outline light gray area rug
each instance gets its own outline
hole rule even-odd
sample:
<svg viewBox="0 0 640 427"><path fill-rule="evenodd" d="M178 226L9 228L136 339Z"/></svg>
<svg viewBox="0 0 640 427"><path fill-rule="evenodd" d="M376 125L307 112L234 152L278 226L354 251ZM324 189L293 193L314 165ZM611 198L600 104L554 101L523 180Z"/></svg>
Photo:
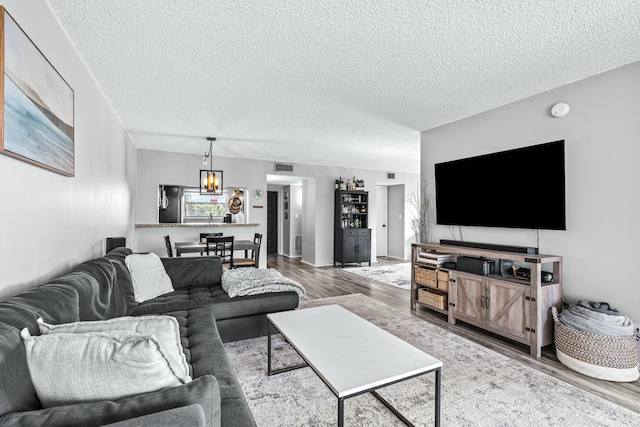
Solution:
<svg viewBox="0 0 640 427"><path fill-rule="evenodd" d="M640 414L621 407L415 317L403 313L360 294L303 301L300 308L329 304L338 304L443 361L442 378L442 426L605 426L640 426ZM258 426L335 426L337 421L337 399L311 369L307 367L267 377L266 373L267 353L267 338L263 337L225 344L226 351L233 363ZM422 376L381 389L380 393L417 426L433 426L434 373ZM402 425L394 415L369 393L345 400L345 426L391 426ZM301 363L301 358L281 339L277 339L274 353L274 368Z"/></svg>
<svg viewBox="0 0 640 427"><path fill-rule="evenodd" d="M411 263L399 263L395 264L378 265L363 267L348 267L343 269L343 271L349 273L360 276L402 289L410 290L411 278Z"/></svg>

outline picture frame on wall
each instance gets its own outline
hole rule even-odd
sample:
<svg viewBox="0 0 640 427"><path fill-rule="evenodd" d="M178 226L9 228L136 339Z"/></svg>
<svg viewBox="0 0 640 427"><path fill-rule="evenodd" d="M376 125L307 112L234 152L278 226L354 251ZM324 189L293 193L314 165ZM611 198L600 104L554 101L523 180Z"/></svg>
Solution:
<svg viewBox="0 0 640 427"><path fill-rule="evenodd" d="M2 106L0 114L0 152L4 154L63 175L71 177L75 175L74 100L74 91L67 83L11 16L4 7L0 6L0 66L3 72L3 79L0 83L0 94L2 98Z"/></svg>

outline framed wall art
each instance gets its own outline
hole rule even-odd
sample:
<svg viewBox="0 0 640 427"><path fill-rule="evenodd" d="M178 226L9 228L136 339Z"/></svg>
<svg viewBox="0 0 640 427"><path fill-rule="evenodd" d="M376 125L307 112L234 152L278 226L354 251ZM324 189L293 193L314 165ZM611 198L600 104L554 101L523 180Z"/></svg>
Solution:
<svg viewBox="0 0 640 427"><path fill-rule="evenodd" d="M0 127L0 152L4 154L67 176L75 176L74 153L74 92L60 75L4 8L0 6L0 66L3 72L3 80L0 84L0 93L2 100Z"/></svg>

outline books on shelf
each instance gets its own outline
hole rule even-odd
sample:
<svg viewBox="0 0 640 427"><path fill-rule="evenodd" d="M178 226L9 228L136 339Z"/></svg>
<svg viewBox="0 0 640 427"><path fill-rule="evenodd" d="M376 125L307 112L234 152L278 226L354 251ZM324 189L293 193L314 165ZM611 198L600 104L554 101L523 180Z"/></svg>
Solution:
<svg viewBox="0 0 640 427"><path fill-rule="evenodd" d="M449 253L422 251L418 251L417 258L416 262L427 265L436 267L441 266L443 263L455 260L454 259L454 255Z"/></svg>

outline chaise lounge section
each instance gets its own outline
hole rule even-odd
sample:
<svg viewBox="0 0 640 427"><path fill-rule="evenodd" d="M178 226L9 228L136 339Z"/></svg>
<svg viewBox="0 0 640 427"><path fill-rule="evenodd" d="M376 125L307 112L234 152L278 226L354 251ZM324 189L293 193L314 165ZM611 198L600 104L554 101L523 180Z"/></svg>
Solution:
<svg viewBox="0 0 640 427"><path fill-rule="evenodd" d="M190 257L161 260L171 280L174 291L139 304L135 302L131 276L124 260L133 252L127 248L118 248L105 256L84 262L68 273L47 283L0 302L0 425L60 426L139 425L224 425L251 426L255 424L242 390L223 346L223 342L266 335L266 313L295 309L300 301L297 292L282 292L230 298L221 287L222 266L219 259L212 257ZM177 386L126 396L116 399L75 403L44 408L32 380L20 331L26 328L33 337L40 334L37 318L51 325L84 321L96 321L142 315L161 315L174 317L179 325L180 341L192 381Z"/></svg>

